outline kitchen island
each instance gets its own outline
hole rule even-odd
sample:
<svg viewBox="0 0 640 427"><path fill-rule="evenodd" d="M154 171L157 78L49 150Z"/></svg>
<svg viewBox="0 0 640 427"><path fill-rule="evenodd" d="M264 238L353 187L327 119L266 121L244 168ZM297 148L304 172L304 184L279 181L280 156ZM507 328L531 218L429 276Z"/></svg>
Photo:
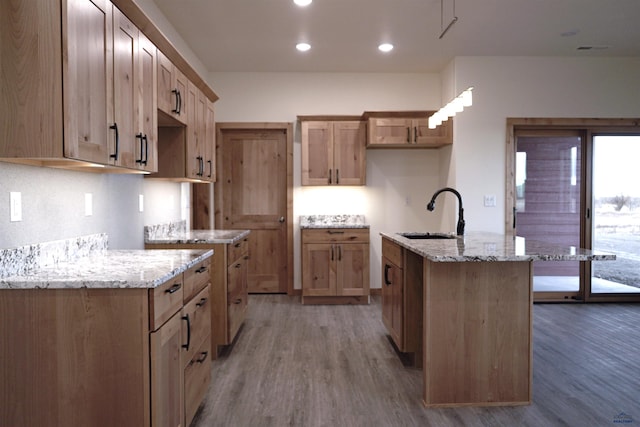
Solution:
<svg viewBox="0 0 640 427"><path fill-rule="evenodd" d="M470 233L465 236L443 236L448 238L426 239L410 239L399 234L382 232L383 259L382 268L383 320L399 350L417 353L416 365L423 368L423 402L427 407L476 405L481 406L530 404L532 396L532 292L533 261L598 260L614 260L615 255L527 240L523 238L491 233Z"/></svg>
<svg viewBox="0 0 640 427"><path fill-rule="evenodd" d="M63 426L118 426L189 425L210 383L210 327L208 278L201 278L187 286L185 276L210 261L212 250L168 250L164 251L126 250L99 250L75 259L41 266L0 278L0 420L0 426L58 425Z"/></svg>

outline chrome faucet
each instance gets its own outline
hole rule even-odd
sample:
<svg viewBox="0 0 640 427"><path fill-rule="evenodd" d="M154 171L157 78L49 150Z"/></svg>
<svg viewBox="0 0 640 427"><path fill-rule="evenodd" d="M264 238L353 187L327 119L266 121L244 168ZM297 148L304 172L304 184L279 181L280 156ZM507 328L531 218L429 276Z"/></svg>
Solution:
<svg viewBox="0 0 640 427"><path fill-rule="evenodd" d="M459 203L458 217L457 226L457 235L461 236L464 235L465 220L464 220L462 199L460 193L454 189L449 187L445 187L435 192L432 197L430 202L427 205L427 210L432 211L435 209L435 200L437 196L441 193L446 191L451 192L457 196Z"/></svg>

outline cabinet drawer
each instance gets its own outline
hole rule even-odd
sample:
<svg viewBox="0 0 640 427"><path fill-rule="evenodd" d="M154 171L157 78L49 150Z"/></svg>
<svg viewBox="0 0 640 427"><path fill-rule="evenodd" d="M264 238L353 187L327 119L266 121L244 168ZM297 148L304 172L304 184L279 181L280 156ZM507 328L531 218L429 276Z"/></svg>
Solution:
<svg viewBox="0 0 640 427"><path fill-rule="evenodd" d="M181 274L168 281L162 285L149 291L149 304L150 330L153 331L157 329L175 313L181 309L183 305L183 294L184 290L183 283L183 275Z"/></svg>
<svg viewBox="0 0 640 427"><path fill-rule="evenodd" d="M227 257L228 265L229 266L233 264L241 258L248 254L248 237L246 237L234 243L228 245L228 259Z"/></svg>
<svg viewBox="0 0 640 427"><path fill-rule="evenodd" d="M207 258L194 266L188 270L184 272L184 293L183 297L185 303L193 298L195 294L196 294L210 282L210 270L211 258Z"/></svg>
<svg viewBox="0 0 640 427"><path fill-rule="evenodd" d="M369 243L369 229L345 228L323 228L321 229L302 229L302 243L316 243L339 242L354 242Z"/></svg>
<svg viewBox="0 0 640 427"><path fill-rule="evenodd" d="M211 322L211 306L209 286L207 286L184 306L183 312L182 333L182 344L183 346L182 359L184 365L188 364L191 360L204 339L210 334Z"/></svg>
<svg viewBox="0 0 640 427"><path fill-rule="evenodd" d="M401 267L403 266L402 259L402 248L398 245L390 240L383 238L382 241L382 255L388 259L397 266Z"/></svg>
<svg viewBox="0 0 640 427"><path fill-rule="evenodd" d="M211 379L210 371L211 372L210 335L208 335L188 363L184 370L184 394L185 416L185 426L189 426L200 404L203 400L209 386Z"/></svg>
<svg viewBox="0 0 640 427"><path fill-rule="evenodd" d="M227 308L228 312L228 338L231 342L236 334L245 317L248 299L246 283L247 265L245 260L241 259L228 268L228 281L227 298L228 304Z"/></svg>

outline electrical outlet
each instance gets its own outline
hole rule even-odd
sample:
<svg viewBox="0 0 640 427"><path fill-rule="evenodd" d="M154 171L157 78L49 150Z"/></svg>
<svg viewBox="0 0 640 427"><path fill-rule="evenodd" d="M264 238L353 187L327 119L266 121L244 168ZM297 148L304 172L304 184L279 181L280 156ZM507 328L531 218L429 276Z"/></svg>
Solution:
<svg viewBox="0 0 640 427"><path fill-rule="evenodd" d="M138 204L140 214L141 213L144 211L144 197L141 193L139 196Z"/></svg>
<svg viewBox="0 0 640 427"><path fill-rule="evenodd" d="M85 193L85 216L92 216L92 193Z"/></svg>
<svg viewBox="0 0 640 427"><path fill-rule="evenodd" d="M497 202L496 201L496 196L494 195L484 195L484 206L487 207L495 207Z"/></svg>
<svg viewBox="0 0 640 427"><path fill-rule="evenodd" d="M17 222L22 221L22 215L21 196L21 192L10 192L10 222Z"/></svg>

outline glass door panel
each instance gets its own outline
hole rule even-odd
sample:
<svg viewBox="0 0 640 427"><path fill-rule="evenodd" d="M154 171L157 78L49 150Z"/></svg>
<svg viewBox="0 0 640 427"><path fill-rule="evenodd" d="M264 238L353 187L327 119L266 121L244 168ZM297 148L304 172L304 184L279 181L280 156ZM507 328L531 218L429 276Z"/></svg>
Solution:
<svg viewBox="0 0 640 427"><path fill-rule="evenodd" d="M528 239L579 247L581 243L582 145L583 138L579 132L569 131L516 131L516 234ZM582 287L580 279L581 266L577 260L568 262L535 262L533 286L536 300L582 299Z"/></svg>
<svg viewBox="0 0 640 427"><path fill-rule="evenodd" d="M591 295L622 294L633 294L640 295L640 169L637 162L640 157L640 136L616 135L594 135L593 140L593 201L592 234L593 249L612 252L617 255L617 261L591 262Z"/></svg>

